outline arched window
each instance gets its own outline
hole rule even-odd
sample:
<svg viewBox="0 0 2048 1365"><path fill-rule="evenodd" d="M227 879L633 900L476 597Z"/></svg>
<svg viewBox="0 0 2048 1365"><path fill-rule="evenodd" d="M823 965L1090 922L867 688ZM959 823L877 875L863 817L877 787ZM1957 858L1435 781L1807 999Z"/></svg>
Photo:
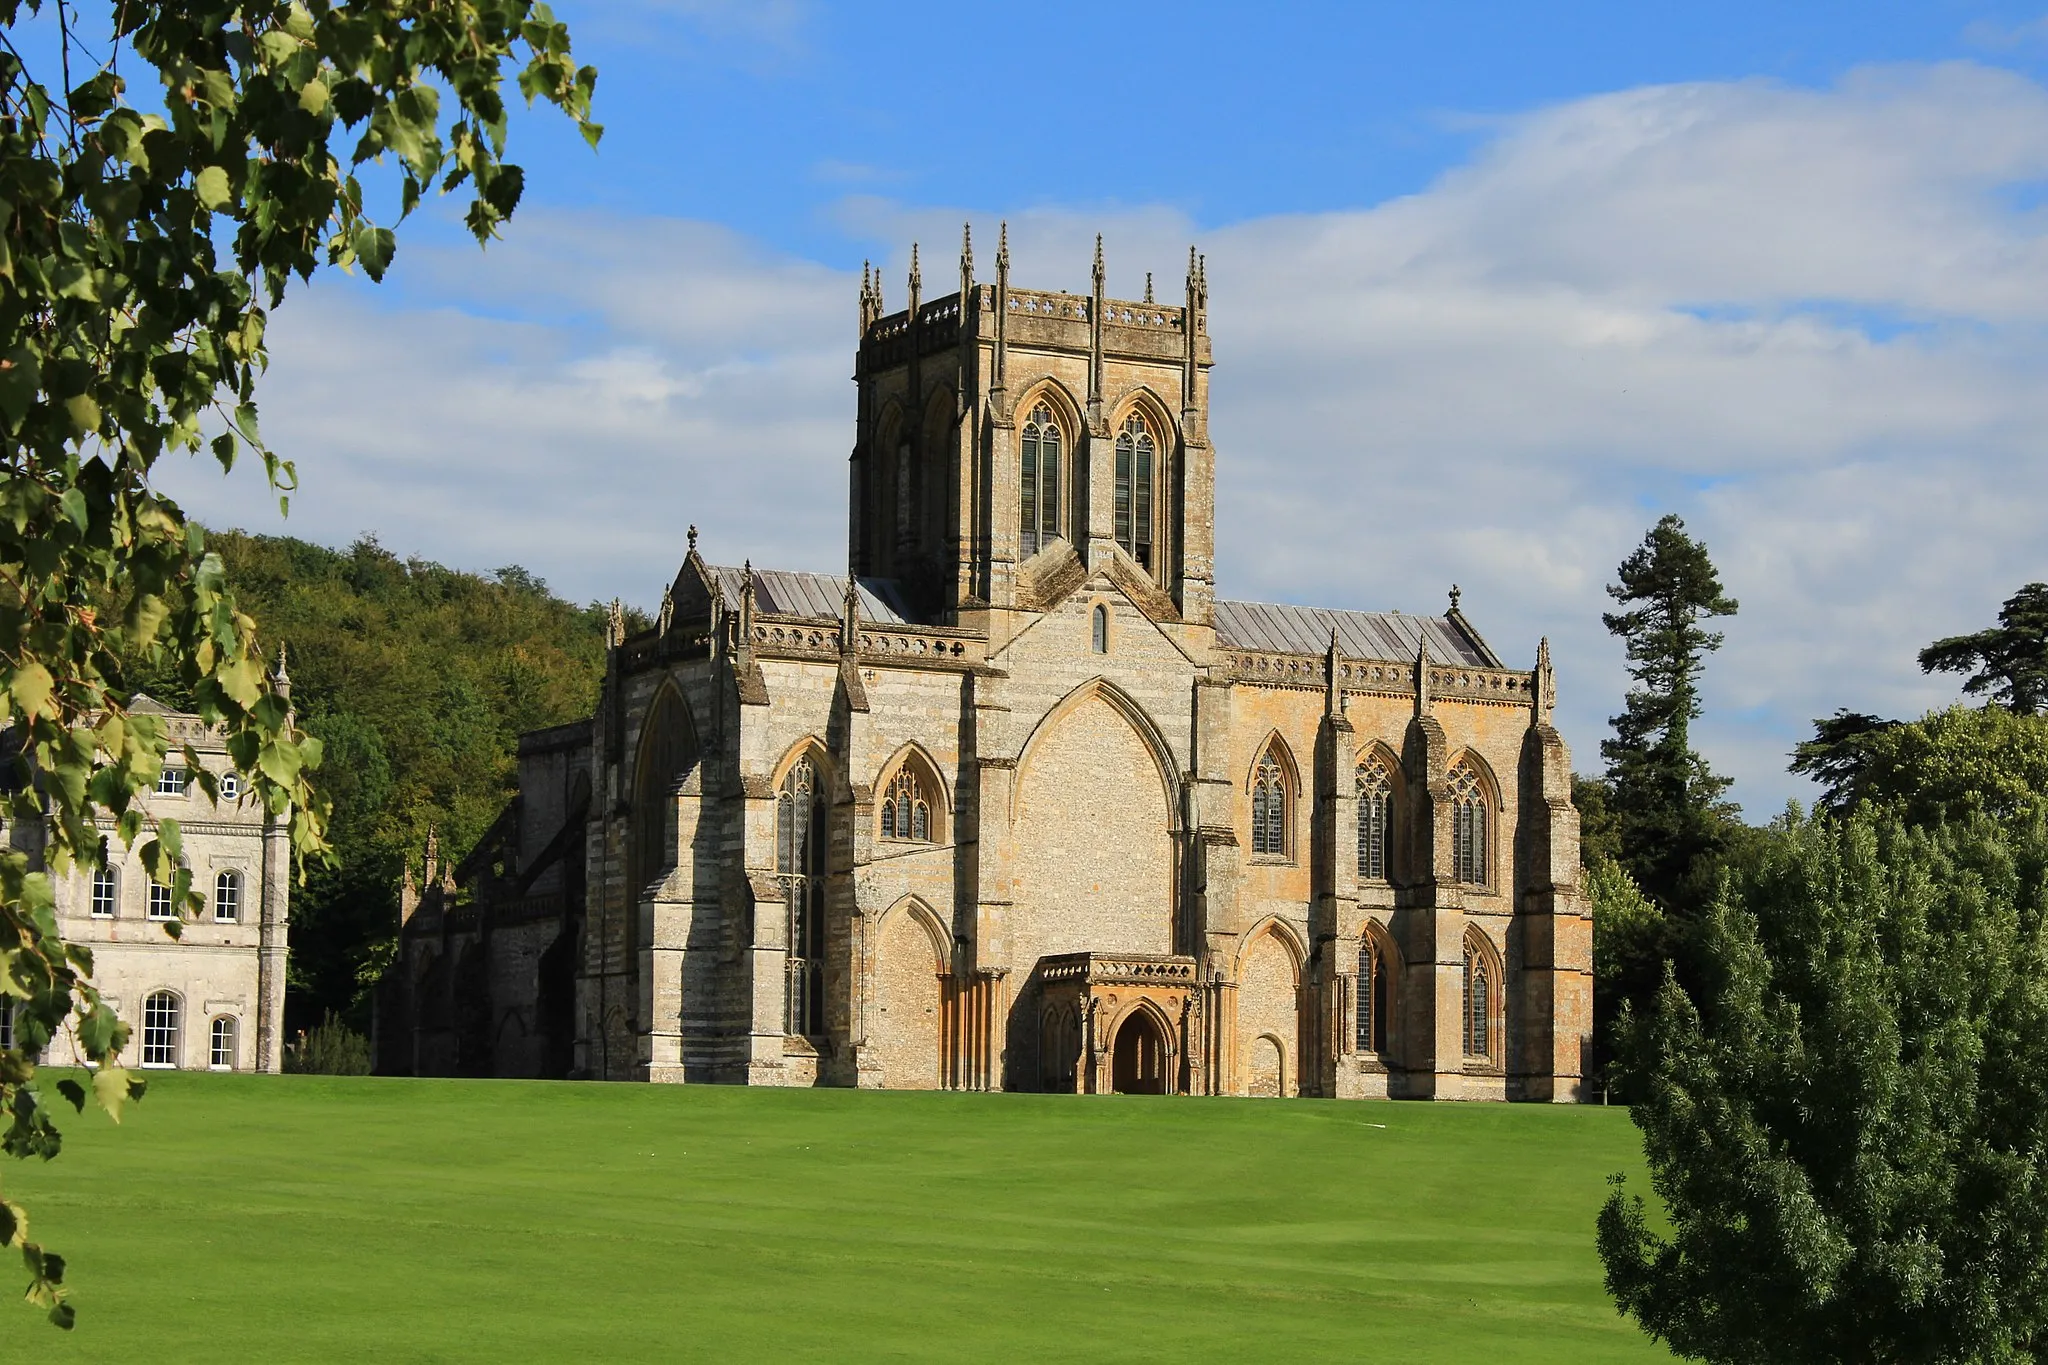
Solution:
<svg viewBox="0 0 2048 1365"><path fill-rule="evenodd" d="M1134 412L1126 419L1115 445L1114 512L1114 535L1119 545L1148 573L1154 569L1154 474L1156 466L1156 443L1143 415Z"/></svg>
<svg viewBox="0 0 2048 1365"><path fill-rule="evenodd" d="M1383 949L1375 937L1368 934L1361 943L1357 987L1357 1046L1359 1051L1386 1053L1390 1016L1391 995L1390 976L1391 966Z"/></svg>
<svg viewBox="0 0 2048 1365"><path fill-rule="evenodd" d="M1040 402L1033 409L1023 428L1020 443L1021 517L1021 552L1028 557L1061 536L1060 478L1062 434L1048 403Z"/></svg>
<svg viewBox="0 0 2048 1365"><path fill-rule="evenodd" d="M210 1031L209 1052L209 1067L218 1070L233 1070L237 1063L237 1023L233 1017L221 1016L212 1020Z"/></svg>
<svg viewBox="0 0 2048 1365"><path fill-rule="evenodd" d="M241 874L234 869L220 872L216 879L214 902L215 922L237 922L240 916Z"/></svg>
<svg viewBox="0 0 2048 1365"><path fill-rule="evenodd" d="M1451 769L1447 784L1453 819L1453 876L1457 882L1482 886L1489 883L1488 804L1485 786L1475 766L1468 761L1462 760Z"/></svg>
<svg viewBox="0 0 2048 1365"><path fill-rule="evenodd" d="M145 998L143 1012L142 1065L146 1067L173 1067L177 1065L180 1022L180 1002L170 991L158 991Z"/></svg>
<svg viewBox="0 0 2048 1365"><path fill-rule="evenodd" d="M116 872L112 869L102 867L94 870L92 877L90 911L94 918L111 918L116 915L118 904L118 885Z"/></svg>
<svg viewBox="0 0 2048 1365"><path fill-rule="evenodd" d="M1463 990L1463 1051L1466 1056L1486 1060L1491 1057L1491 1014L1494 986L1489 958L1482 946L1469 937L1465 943Z"/></svg>
<svg viewBox="0 0 2048 1365"><path fill-rule="evenodd" d="M1106 654L1108 650L1108 631L1109 627L1108 610L1107 605L1097 604L1092 610L1092 649L1095 654Z"/></svg>
<svg viewBox="0 0 2048 1365"><path fill-rule="evenodd" d="M827 841L826 805L813 758L805 755L787 773L777 797L778 873L784 885L789 916L785 1028L790 1035L816 1035L824 1033L822 977L824 950L824 905Z"/></svg>
<svg viewBox="0 0 2048 1365"><path fill-rule="evenodd" d="M1357 875L1362 880L1382 882L1390 880L1394 830L1394 811L1392 773L1384 755L1376 753L1367 757L1356 769L1357 820L1358 824Z"/></svg>
<svg viewBox="0 0 2048 1365"><path fill-rule="evenodd" d="M218 783L218 790L221 800L234 801L239 799L241 792L240 778L235 772L228 772L221 776Z"/></svg>
<svg viewBox="0 0 2048 1365"><path fill-rule="evenodd" d="M674 827L670 820L678 802L674 799L700 761L699 741L686 702L676 688L664 686L647 713L640 737L633 787L628 868L635 898L668 871L679 852L673 841Z"/></svg>
<svg viewBox="0 0 2048 1365"><path fill-rule="evenodd" d="M1289 848L1288 809L1288 793L1285 772L1276 756L1270 748L1261 759L1254 776L1252 795L1252 850L1255 855L1285 856Z"/></svg>
<svg viewBox="0 0 2048 1365"><path fill-rule="evenodd" d="M891 780L885 792L882 807L882 837L927 842L933 839L932 807L931 794L925 789L912 765L906 762Z"/></svg>

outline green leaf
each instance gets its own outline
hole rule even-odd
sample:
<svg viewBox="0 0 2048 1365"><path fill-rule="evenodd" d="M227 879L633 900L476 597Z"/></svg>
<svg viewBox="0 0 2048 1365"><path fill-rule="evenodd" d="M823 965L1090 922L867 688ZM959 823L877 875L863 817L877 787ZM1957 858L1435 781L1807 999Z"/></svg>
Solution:
<svg viewBox="0 0 2048 1365"><path fill-rule="evenodd" d="M84 494L79 488L73 487L65 490L60 499L60 506L68 519L81 531L89 528L89 514Z"/></svg>
<svg viewBox="0 0 2048 1365"><path fill-rule="evenodd" d="M113 1065L103 1065L94 1072L92 1082L95 1099L116 1123L120 1122L123 1107L129 1102L140 1099L143 1092L143 1083L123 1068Z"/></svg>
<svg viewBox="0 0 2048 1365"><path fill-rule="evenodd" d="M306 83L301 89L298 103L301 110L310 115L317 117L323 114L330 106L330 93L327 84L318 78L314 78Z"/></svg>
<svg viewBox="0 0 2048 1365"><path fill-rule="evenodd" d="M48 708L55 683L51 673L40 663L31 661L15 670L9 680L9 690L15 704L24 714L32 718L42 715Z"/></svg>
<svg viewBox="0 0 2048 1365"><path fill-rule="evenodd" d="M233 194L228 175L225 169L217 165L209 165L200 170L194 179L194 190L202 206L210 211L218 211L226 208L233 203Z"/></svg>
<svg viewBox="0 0 2048 1365"><path fill-rule="evenodd" d="M65 400L65 407L74 431L79 434L88 434L98 431L101 423L101 410L97 402L88 394L77 394Z"/></svg>

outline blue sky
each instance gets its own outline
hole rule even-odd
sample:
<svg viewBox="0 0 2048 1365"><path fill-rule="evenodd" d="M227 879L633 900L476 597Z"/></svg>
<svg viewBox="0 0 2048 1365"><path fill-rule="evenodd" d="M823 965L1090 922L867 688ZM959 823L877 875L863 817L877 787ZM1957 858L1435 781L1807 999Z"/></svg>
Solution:
<svg viewBox="0 0 2048 1365"><path fill-rule="evenodd" d="M1521 660L1548 634L1558 651L1565 732L1587 770L1625 687L1619 647L1598 626L1614 567L1658 514L1675 509L1707 540L1743 608L1710 675L1701 743L1757 818L1806 789L1783 772L1786 749L1836 706L1909 715L1954 698L1952 680L1922 678L1911 657L1930 638L1983 625L2019 583L2048 576L2039 528L2048 509L2048 231L2048 5L1900 4L831 5L800 0L611 0L557 6L599 78L603 147L593 156L559 119L522 115L514 133L530 192L505 241L479 254L436 209L411 226L386 285L328 281L288 304L275 323L265 431L300 462L305 491L282 528L253 478L175 474L176 490L202 517L340 542L372 530L394 548L484 570L519 561L574 596L653 603L696 521L714 557L826 570L840 567L855 290L862 260L883 261L894 302L913 239L943 279L969 217L986 267L998 221L1009 220L1020 282L1082 288L1094 233L1106 235L1112 293L1176 287L1190 241L1208 252L1214 301L1219 573L1226 596L1435 611L1451 581L1502 654Z"/></svg>

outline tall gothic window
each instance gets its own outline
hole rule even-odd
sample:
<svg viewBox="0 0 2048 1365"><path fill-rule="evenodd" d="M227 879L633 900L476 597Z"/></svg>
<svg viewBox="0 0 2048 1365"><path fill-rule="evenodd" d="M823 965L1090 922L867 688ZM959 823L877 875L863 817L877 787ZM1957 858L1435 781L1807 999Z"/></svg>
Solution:
<svg viewBox="0 0 2048 1365"><path fill-rule="evenodd" d="M1092 651L1097 654L1106 654L1108 650L1108 610L1105 605L1097 604L1092 610Z"/></svg>
<svg viewBox="0 0 2048 1365"><path fill-rule="evenodd" d="M210 1029L209 1050L209 1067L216 1070L233 1070L237 1061L237 1026L234 1017L220 1016L212 1020Z"/></svg>
<svg viewBox="0 0 2048 1365"><path fill-rule="evenodd" d="M930 795L924 791L912 766L906 763L892 779L886 790L882 806L881 828L883 837L924 842L933 841Z"/></svg>
<svg viewBox="0 0 2048 1365"><path fill-rule="evenodd" d="M1392 861L1394 818L1392 774L1384 755L1373 754L1360 764L1356 773L1357 816L1358 828L1357 875L1362 880L1389 881Z"/></svg>
<svg viewBox="0 0 2048 1365"><path fill-rule="evenodd" d="M1034 407L1023 428L1020 441L1021 463L1021 552L1028 557L1061 535L1060 502L1061 432L1047 403L1041 402Z"/></svg>
<svg viewBox="0 0 2048 1365"><path fill-rule="evenodd" d="M827 840L826 808L814 762L808 755L797 762L785 778L777 799L778 873L784 886L789 918L785 1026L789 1035L816 1035L824 1033L823 967L824 947L824 904Z"/></svg>
<svg viewBox="0 0 2048 1365"><path fill-rule="evenodd" d="M1143 415L1134 413L1126 419L1115 445L1114 530L1117 543L1142 567L1151 572L1154 568L1154 483L1156 444Z"/></svg>
<svg viewBox="0 0 2048 1365"><path fill-rule="evenodd" d="M1369 933L1361 944L1357 986L1357 1046L1359 1051L1383 1053L1387 1050L1390 1002L1390 965L1378 941Z"/></svg>
<svg viewBox="0 0 2048 1365"><path fill-rule="evenodd" d="M1275 754L1270 748L1260 761L1254 776L1252 792L1252 850L1255 855L1284 856L1288 850L1288 794L1285 774Z"/></svg>
<svg viewBox="0 0 2048 1365"><path fill-rule="evenodd" d="M1453 818L1453 874L1456 881L1474 885L1488 884L1488 812L1485 786L1474 765L1462 759L1449 773L1448 788Z"/></svg>
<svg viewBox="0 0 2048 1365"><path fill-rule="evenodd" d="M1483 1059L1491 1057L1490 1020L1494 984L1488 957L1479 944L1469 939L1465 943L1464 966L1463 1051L1466 1056Z"/></svg>

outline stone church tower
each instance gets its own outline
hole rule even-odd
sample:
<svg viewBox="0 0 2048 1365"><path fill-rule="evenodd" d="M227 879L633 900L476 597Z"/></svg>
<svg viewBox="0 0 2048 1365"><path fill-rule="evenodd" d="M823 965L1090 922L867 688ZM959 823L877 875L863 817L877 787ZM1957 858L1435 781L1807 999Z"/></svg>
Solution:
<svg viewBox="0 0 2048 1365"><path fill-rule="evenodd" d="M1579 885L1578 833L1546 646L1532 671L1506 668L1458 607L1437 616L1343 611L1216 599L1207 278L1193 252L1179 303L1105 298L1099 240L1089 295L1013 287L1005 244L984 281L963 241L957 291L927 301L914 249L905 310L887 312L878 276L862 281L847 577L714 565L690 545L653 631L615 634L602 699L591 721L525 737L519 795L480 846L407 904L402 953L385 986L378 1045L385 1070L760 1084L1543 1100L1579 1099L1590 1027L1590 921Z"/></svg>

